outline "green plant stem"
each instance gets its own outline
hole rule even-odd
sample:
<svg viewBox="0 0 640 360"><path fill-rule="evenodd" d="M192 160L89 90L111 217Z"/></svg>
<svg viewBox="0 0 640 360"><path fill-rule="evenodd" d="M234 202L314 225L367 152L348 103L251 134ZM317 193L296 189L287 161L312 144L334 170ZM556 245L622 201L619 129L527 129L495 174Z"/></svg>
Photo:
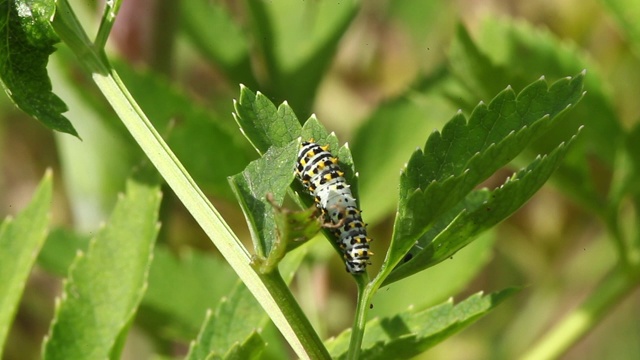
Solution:
<svg viewBox="0 0 640 360"><path fill-rule="evenodd" d="M299 321L301 312L295 311L294 299L290 295L285 295L286 286L283 282L271 281L269 288L250 265L251 260L247 251L216 210L201 191L137 104L108 62L103 52L90 44L88 38L65 0L58 0L57 5L58 9L52 23L57 33L76 55L82 64L92 75L93 79L135 140L174 192L268 314L295 352L300 358L307 359L326 351L310 326L303 331L289 321Z"/></svg>
<svg viewBox="0 0 640 360"><path fill-rule="evenodd" d="M356 279L358 294L356 311L354 319L354 323L352 327L347 359L352 360L356 360L360 358L361 347L363 341L369 303L373 294L370 287L367 284L368 280L368 276L358 276Z"/></svg>
<svg viewBox="0 0 640 360"><path fill-rule="evenodd" d="M601 319L636 287L640 279L639 272L629 272L628 268L620 267L606 278L583 304L567 316L539 340L537 344L521 357L522 360L533 360L556 359L562 355L594 327L601 322Z"/></svg>
<svg viewBox="0 0 640 360"><path fill-rule="evenodd" d="M94 43L95 48L99 50L103 50L106 44L106 42L109 36L122 2L122 0L107 0L105 3L105 8L101 22Z"/></svg>
<svg viewBox="0 0 640 360"><path fill-rule="evenodd" d="M270 273L260 275L262 281L281 308L282 312L286 315L289 323L302 342L311 359L325 359L330 360L331 358L327 350L322 341L314 330L313 327L295 299L278 271L274 271Z"/></svg>
<svg viewBox="0 0 640 360"><path fill-rule="evenodd" d="M387 258L384 262L382 267L374 279L369 283L368 275L356 277L358 289L358 298L355 317L351 335L347 359L351 360L355 360L359 359L362 345L369 306L375 293L380 287L396 265L399 260L394 263L390 263Z"/></svg>

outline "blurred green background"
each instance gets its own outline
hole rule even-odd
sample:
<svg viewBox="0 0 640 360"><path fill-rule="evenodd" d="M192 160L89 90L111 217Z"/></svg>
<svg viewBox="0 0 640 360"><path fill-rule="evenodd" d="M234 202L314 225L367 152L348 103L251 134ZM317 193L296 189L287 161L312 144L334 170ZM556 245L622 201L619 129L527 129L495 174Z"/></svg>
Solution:
<svg viewBox="0 0 640 360"><path fill-rule="evenodd" d="M591 132L573 157L588 158L590 174L587 191L561 177L542 189L523 209L447 262L379 291L370 316L393 314L410 306L425 308L454 296L457 301L479 291L491 292L515 285L526 287L519 295L476 324L419 357L426 359L511 359L530 347L552 324L584 300L616 262L616 251L594 205L606 196L616 165L617 136L638 124L640 109L640 3L617 1L462 1L374 0L351 6L351 2L305 1L262 2L263 16L271 21L271 32L262 32L254 2L143 0L124 2L109 43L109 54L133 95L234 231L249 245L249 233L225 178L239 172L256 156L239 131L231 115L240 82L267 95L277 104L287 99L302 120L313 113L344 142L349 141L360 176L361 203L374 240L374 271L379 267L392 232L398 172L411 153L460 109L466 112L510 85L517 91L544 74L550 81L587 69L587 94L571 120ZM53 230L26 289L5 352L5 359L37 359L42 338L46 334L66 268L75 253L107 218L128 174L146 162L112 111L62 44L48 63L54 91L71 108L66 114L83 139L53 133L15 108L6 96L0 96L0 214L3 218L24 207L46 168L54 168ZM162 223L149 288L123 356L131 359L181 356L196 332L206 309L214 306L233 284L234 275L171 192L165 187L161 216ZM334 335L350 325L355 301L355 286L326 240L315 240L312 253L293 282L294 292L323 338ZM640 352L640 298L635 290L564 357L568 359L635 359ZM464 76L464 58L457 47L461 23L501 76ZM91 35L99 22L101 9L80 1L70 1ZM636 231L632 210L623 203L620 213L627 232ZM498 173L485 186L497 186L515 170L516 166ZM278 347L278 335L270 331L270 346ZM527 42L540 53L530 53Z"/></svg>

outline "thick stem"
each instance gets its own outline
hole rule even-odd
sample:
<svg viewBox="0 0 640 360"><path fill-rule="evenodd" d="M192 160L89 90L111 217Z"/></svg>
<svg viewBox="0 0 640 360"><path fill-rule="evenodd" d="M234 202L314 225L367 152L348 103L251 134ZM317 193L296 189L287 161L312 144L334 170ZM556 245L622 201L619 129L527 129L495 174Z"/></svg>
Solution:
<svg viewBox="0 0 640 360"><path fill-rule="evenodd" d="M331 358L326 348L306 316L295 299L278 271L274 271L270 273L261 275L261 279L276 302L306 351L308 356L312 359L325 359L330 360Z"/></svg>

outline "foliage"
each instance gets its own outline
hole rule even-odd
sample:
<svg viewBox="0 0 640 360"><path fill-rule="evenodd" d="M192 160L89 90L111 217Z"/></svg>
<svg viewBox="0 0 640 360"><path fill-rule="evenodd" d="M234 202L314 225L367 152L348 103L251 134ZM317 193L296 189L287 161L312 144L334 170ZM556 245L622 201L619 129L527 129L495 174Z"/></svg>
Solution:
<svg viewBox="0 0 640 360"><path fill-rule="evenodd" d="M48 170L29 204L14 218L3 221L0 231L0 349L9 359L17 356L14 338L42 345L41 358L120 358L126 352L138 350L129 330L143 330L149 350L135 357L176 358L175 343L190 344L186 359L248 359L296 357L319 359L405 359L447 346L447 339L486 317L480 336L504 339L499 346L486 345L484 357L556 358L570 349L638 285L640 270L640 188L639 125L626 125L619 101L637 90L632 84L612 95L611 81L578 44L562 43L554 32L532 26L530 22L488 16L474 29L453 18L455 5L397 1L373 5L357 2L246 1L236 4L198 0L183 2L157 1L158 11L134 12L159 23L154 30L165 37L142 40L154 52L143 70L133 62L142 46L123 46L116 18L133 23L121 1L107 1L93 41L82 24L91 22L81 5L73 6L66 0L0 1L0 79L11 101L29 116L55 131L61 162L52 166L62 181L73 219L102 218L104 224L89 231L50 219L64 193L52 185L52 172ZM536 200L522 212L517 212L540 192L561 191L585 215L599 220L616 253L592 268L591 287L601 278L585 302L539 337L548 324L531 309L519 310L514 288L452 300L480 276L495 244L503 256L525 269L544 253L541 229L521 230L518 218L535 208ZM369 225L375 256L366 274L335 273L329 297L309 295L318 284L307 280L325 268L318 263L338 263L343 254L310 197L293 175L300 142L311 138L334 152ZM32 305L29 281L40 272L64 278L58 299L49 301L52 315L38 320L49 330L43 340L21 335L19 319ZM383 79L391 51L380 33L405 33L412 50L441 42L449 48L446 57L420 50L406 57L432 61L410 73L402 65L391 68L394 77L410 79L391 92L371 79ZM638 25L625 13L626 1L602 1L618 22L631 64L638 63ZM379 91L358 128L343 127L359 105L343 91L360 87ZM116 183L99 196L113 200L111 208L85 199L78 183ZM499 289L528 281L509 276L511 269L503 265L491 277ZM86 165L66 147L86 136L80 148L104 155ZM210 66L218 70L210 96L195 98L193 89L204 89ZM534 302L545 290L535 282L521 294ZM345 69L341 67L355 46L363 53ZM339 287L353 280L357 288L357 299ZM533 330L521 338L508 335L525 326ZM104 49L109 38L124 60ZM162 64L178 64L179 75L173 76ZM567 246L575 246L575 235L560 237ZM329 239L335 254L321 241L312 240L318 235ZM530 273L539 274L551 267L545 261ZM525 246L528 231L539 242ZM500 303L507 316L492 316ZM636 65L625 75L640 78ZM549 229L554 219L547 219L540 228ZM537 305L554 314L552 304ZM122 170L131 168L134 175L122 176ZM216 248L202 241L202 231ZM586 313L591 322L576 321ZM185 219L182 207L196 220Z"/></svg>

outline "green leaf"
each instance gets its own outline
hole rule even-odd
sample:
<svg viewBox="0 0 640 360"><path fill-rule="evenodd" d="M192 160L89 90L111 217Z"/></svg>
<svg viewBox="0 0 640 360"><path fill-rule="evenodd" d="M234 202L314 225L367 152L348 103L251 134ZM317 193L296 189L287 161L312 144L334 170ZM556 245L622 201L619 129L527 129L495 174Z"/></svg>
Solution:
<svg viewBox="0 0 640 360"><path fill-rule="evenodd" d="M282 205L288 188L294 178L294 171L299 145L299 141L293 141L283 148L273 147L268 150L263 157L250 163L242 173L230 177L229 182L239 202L251 231L255 249L257 255L263 258L269 256L276 243L283 239L278 238L275 223L274 209L271 203L267 198L268 194L272 195L274 201L278 206Z"/></svg>
<svg viewBox="0 0 640 360"><path fill-rule="evenodd" d="M43 359L55 359L118 358L124 344L126 333L146 289L152 251L158 228L157 219L161 196L157 187L128 180L126 194L119 199L109 222L92 240L86 253L79 254L72 265L64 287L63 295L57 304L52 326L44 344Z"/></svg>
<svg viewBox="0 0 640 360"><path fill-rule="evenodd" d="M640 16L640 9L633 0L602 0L601 2L608 8L623 31L626 35L626 37L637 56L640 56L640 25L637 20Z"/></svg>
<svg viewBox="0 0 640 360"><path fill-rule="evenodd" d="M237 277L229 266L221 259L199 251L189 251L178 254L174 254L167 246L158 245L154 250L154 259L149 273L148 288L142 301L139 315L140 323L151 332L158 332L161 337L173 340L181 340L192 339L198 332L207 310L211 308L232 289Z"/></svg>
<svg viewBox="0 0 640 360"><path fill-rule="evenodd" d="M298 113L308 116L321 80L332 61L338 44L359 9L359 4L355 1L333 2L328 1L316 2L302 2L295 0L284 0L276 2L247 1L254 33L259 34L255 39L263 52L270 82L269 94L279 101L287 100Z"/></svg>
<svg viewBox="0 0 640 360"><path fill-rule="evenodd" d="M582 73L573 78L565 78L557 81L549 87L543 79L534 82L517 95L509 87L495 97L488 106L482 103L475 108L469 121L460 113L447 123L441 132L434 132L427 141L424 151L419 150L414 153L400 179L399 209L395 224L393 237L385 265L395 266L419 238L431 227L438 216L445 213L467 196L476 186L514 158L535 138L550 127L558 116L573 106L582 98Z"/></svg>
<svg viewBox="0 0 640 360"><path fill-rule="evenodd" d="M28 206L18 214L15 219L8 218L3 221L0 227L0 273L0 358L8 332L16 311L20 299L36 257L46 238L52 194L52 172L47 171Z"/></svg>
<svg viewBox="0 0 640 360"><path fill-rule="evenodd" d="M393 317L380 319L376 318L368 322L362 346L361 358L373 360L378 359L405 359L413 357L425 351L476 321L491 311L503 301L516 293L517 289L507 289L484 297L480 292L454 306L452 299L442 304L423 311L408 310ZM347 330L337 337L326 342L329 351L334 359L345 359L351 330Z"/></svg>
<svg viewBox="0 0 640 360"><path fill-rule="evenodd" d="M603 77L598 73L597 69L577 47L557 38L548 30L535 28L524 22L500 20L489 18L484 22L475 44L464 27L460 27L451 50L452 71L459 79L460 84L466 88L466 94L451 94L451 99L463 99L467 109L479 99L486 99L505 83L517 88L526 84L534 77L544 74L551 80L586 69L589 74L584 84L589 101L582 101L562 122L556 122L551 130L532 144L530 154L548 153L560 143L571 136L579 126L586 124L582 138L566 156L562 166L558 170L555 177L566 192L595 211L602 211L605 202L601 187L594 183L590 172L594 159L603 163L604 176L608 175L614 163L617 144L621 141L622 129L611 98L605 88Z"/></svg>
<svg viewBox="0 0 640 360"><path fill-rule="evenodd" d="M161 132L166 132L167 142L199 185L208 190L228 198L232 197L228 186L227 177L241 171L254 155L233 126L225 124L221 119L189 98L183 91L151 72L137 71L122 63L117 66L118 72L140 106Z"/></svg>
<svg viewBox="0 0 640 360"><path fill-rule="evenodd" d="M225 354L224 359L231 360L246 360L259 359L262 353L266 346L266 342L262 338L258 332L253 332L251 336L242 343L237 343Z"/></svg>
<svg viewBox="0 0 640 360"><path fill-rule="evenodd" d="M243 283L238 281L228 297L222 299L217 308L214 316L209 312L195 341L191 344L187 360L205 359L214 354L224 354L231 350L237 342L253 343L256 329L265 328L269 318ZM303 249L294 252L281 263L281 271L286 283L290 282L306 253Z"/></svg>
<svg viewBox="0 0 640 360"><path fill-rule="evenodd" d="M222 3L199 0L180 2L180 13L183 27L187 35L197 48L207 59L221 68L226 76L236 83L243 83L251 87L257 87L257 80L254 78L249 55L249 44L239 25L234 20Z"/></svg>
<svg viewBox="0 0 640 360"><path fill-rule="evenodd" d="M255 94L245 86L241 86L241 90L239 100L234 102L235 111L234 116L242 132L258 152L260 154L264 154L270 146L282 147L288 144L299 136L302 128L296 116L290 106L285 102L276 109L273 103L265 96L259 92Z"/></svg>
<svg viewBox="0 0 640 360"><path fill-rule="evenodd" d="M575 136L566 143L562 143L551 154L539 157L526 168L521 170L508 179L503 185L491 191L485 189L472 192L463 201L441 217L428 232L419 239L408 254L412 255L412 259L397 267L385 281L385 285L393 282L435 265L449 258L473 241L479 234L497 224L511 215L532 197L544 184L559 165L575 138Z"/></svg>
<svg viewBox="0 0 640 360"><path fill-rule="evenodd" d="M46 67L49 55L55 51L54 46L59 40L50 23L55 11L55 4L53 0L43 1L15 0L0 2L0 36L3 40L0 44L0 79L7 94L18 107L51 129L78 136L76 131L70 121L61 114L68 110L63 101L53 93Z"/></svg>

